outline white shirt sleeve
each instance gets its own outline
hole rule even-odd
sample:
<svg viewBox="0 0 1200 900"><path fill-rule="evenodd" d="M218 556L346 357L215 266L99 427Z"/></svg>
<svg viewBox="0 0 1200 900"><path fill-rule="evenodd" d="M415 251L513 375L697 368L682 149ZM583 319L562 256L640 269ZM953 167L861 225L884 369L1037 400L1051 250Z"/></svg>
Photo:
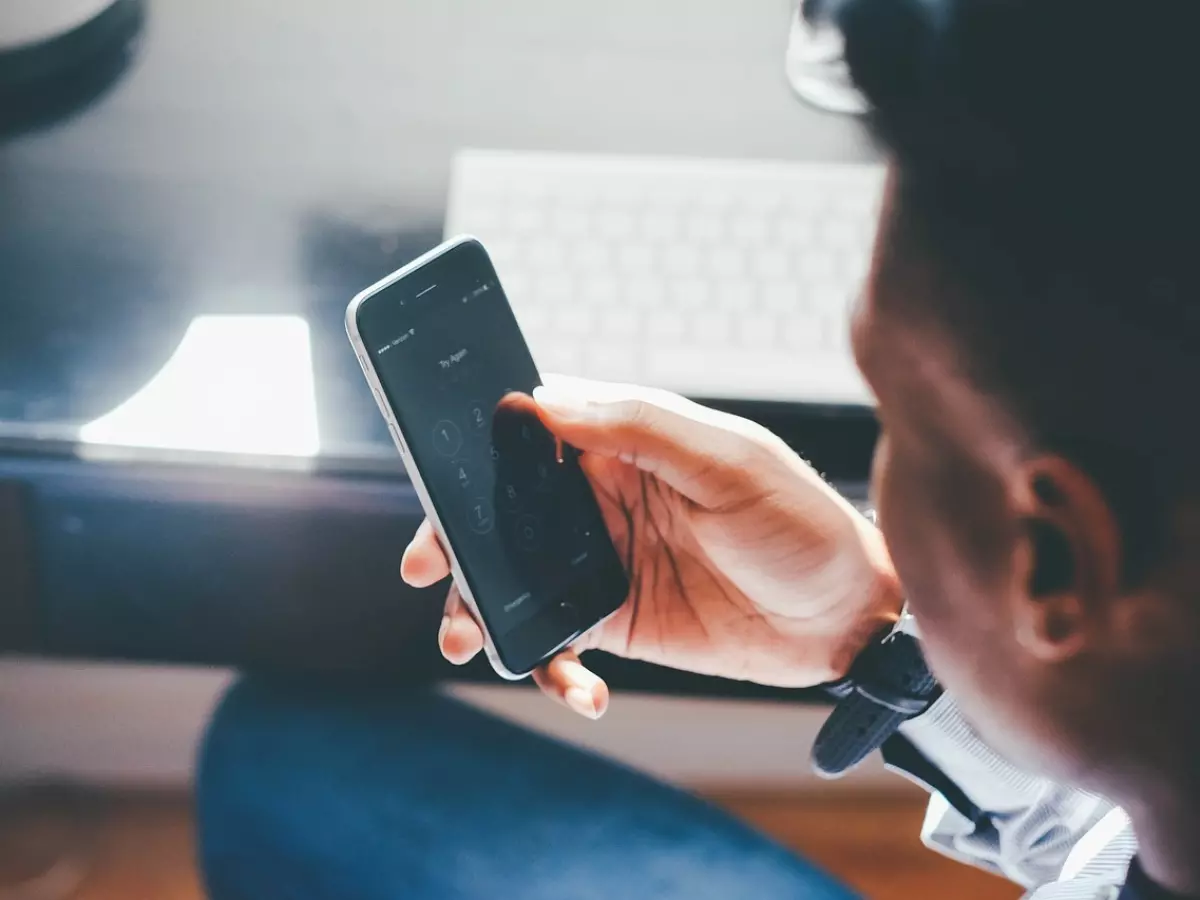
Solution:
<svg viewBox="0 0 1200 900"><path fill-rule="evenodd" d="M1113 803L1095 794L1070 788L1019 770L990 750L962 718L952 700L944 695L925 713L901 725L900 733L938 770L951 781L981 813L972 819L953 807L939 792L932 796L922 832L922 840L933 849L1004 876L1028 889L1027 900L1110 900L1117 897L1137 846L1128 818ZM922 784L911 772L897 770Z"/></svg>

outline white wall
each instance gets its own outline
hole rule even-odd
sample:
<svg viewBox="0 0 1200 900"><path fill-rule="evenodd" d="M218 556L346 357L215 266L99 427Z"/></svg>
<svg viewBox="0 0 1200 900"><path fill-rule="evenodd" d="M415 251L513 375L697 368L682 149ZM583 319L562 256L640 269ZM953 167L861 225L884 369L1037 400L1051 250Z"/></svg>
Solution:
<svg viewBox="0 0 1200 900"><path fill-rule="evenodd" d="M233 676L224 670L96 664L82 665L11 659L0 661L0 779L11 780L44 775L94 783L154 785L188 783L197 739L212 708ZM906 786L874 761L853 776L837 782L823 782L809 773L807 752L824 716L822 711L799 706L758 702L698 700L616 695L604 719L590 723L530 691L475 686L454 688L452 693L518 722L610 755L671 781L691 785L755 788L818 788L827 791Z"/></svg>

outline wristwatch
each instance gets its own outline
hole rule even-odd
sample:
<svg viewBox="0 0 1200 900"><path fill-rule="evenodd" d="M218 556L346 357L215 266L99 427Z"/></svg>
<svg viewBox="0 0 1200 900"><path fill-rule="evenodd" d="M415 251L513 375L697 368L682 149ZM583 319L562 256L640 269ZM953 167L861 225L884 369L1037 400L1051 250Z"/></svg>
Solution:
<svg viewBox="0 0 1200 900"><path fill-rule="evenodd" d="M817 736L812 749L812 764L818 775L829 778L840 777L882 746L904 722L926 711L941 695L942 689L926 666L918 638L916 624L906 606L898 621L870 643L856 658L846 678L823 687L838 702Z"/></svg>

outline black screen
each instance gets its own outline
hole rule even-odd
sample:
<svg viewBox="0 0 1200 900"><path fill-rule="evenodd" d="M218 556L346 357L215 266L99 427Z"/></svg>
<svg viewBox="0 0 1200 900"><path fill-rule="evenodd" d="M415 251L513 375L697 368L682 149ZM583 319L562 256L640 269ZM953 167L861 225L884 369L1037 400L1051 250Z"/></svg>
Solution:
<svg viewBox="0 0 1200 900"><path fill-rule="evenodd" d="M502 660L515 672L528 671L545 653L615 609L625 596L625 578L592 491L571 447L561 447L539 422L528 395L541 380L488 256L478 244L468 240L364 301L358 313L358 326L400 428Z"/></svg>

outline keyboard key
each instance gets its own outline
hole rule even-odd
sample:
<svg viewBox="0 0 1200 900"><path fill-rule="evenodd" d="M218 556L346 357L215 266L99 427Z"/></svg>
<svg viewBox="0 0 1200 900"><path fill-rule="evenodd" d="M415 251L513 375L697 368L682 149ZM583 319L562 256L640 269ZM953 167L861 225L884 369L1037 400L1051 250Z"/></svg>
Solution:
<svg viewBox="0 0 1200 900"><path fill-rule="evenodd" d="M760 213L751 215L745 214L736 216L731 224L731 235L738 243L755 247L768 239L770 230L767 219Z"/></svg>
<svg viewBox="0 0 1200 900"><path fill-rule="evenodd" d="M763 304L766 309L781 314L795 314L802 309L802 304L800 290L795 282L787 281L772 281L764 284L762 292Z"/></svg>
<svg viewBox="0 0 1200 900"><path fill-rule="evenodd" d="M693 207L699 207L703 212L724 216L729 207L740 200L741 187L725 183L714 182L708 184L703 191L694 192L689 198Z"/></svg>
<svg viewBox="0 0 1200 900"><path fill-rule="evenodd" d="M605 274L590 275L582 282L579 293L580 302L590 308L605 310L621 303L621 291L619 282L614 278Z"/></svg>
<svg viewBox="0 0 1200 900"><path fill-rule="evenodd" d="M630 239L634 234L635 220L631 212L619 209L603 209L595 215L595 222L596 234L600 237L612 240Z"/></svg>
<svg viewBox="0 0 1200 900"><path fill-rule="evenodd" d="M714 288L714 297L715 303L718 307L736 312L743 312L753 309L755 305L756 295L755 285L751 280L744 278L721 279Z"/></svg>
<svg viewBox="0 0 1200 900"><path fill-rule="evenodd" d="M822 349L825 343L825 328L822 320L806 317L792 319L786 322L783 333L783 345L791 349L807 351Z"/></svg>
<svg viewBox="0 0 1200 900"><path fill-rule="evenodd" d="M612 266L611 256L604 244L593 240L585 240L574 247L571 261L582 272L610 271Z"/></svg>
<svg viewBox="0 0 1200 900"><path fill-rule="evenodd" d="M540 237L529 242L526 257L526 261L530 268L541 270L557 270L565 268L566 260L566 252L563 245L551 238L545 237Z"/></svg>
<svg viewBox="0 0 1200 900"><path fill-rule="evenodd" d="M765 280L785 278L789 274L790 264L789 256L782 250L769 247L755 250L751 253L753 274Z"/></svg>
<svg viewBox="0 0 1200 900"><path fill-rule="evenodd" d="M829 282L812 285L806 293L806 299L810 309L820 316L836 316L848 311L850 299L844 287L836 283Z"/></svg>
<svg viewBox="0 0 1200 900"><path fill-rule="evenodd" d="M642 326L642 318L633 308L614 303L599 314L599 333L605 337L630 339L637 336Z"/></svg>
<svg viewBox="0 0 1200 900"><path fill-rule="evenodd" d="M542 275L531 284L530 295L532 302L541 307L553 310L565 305L571 305L577 298L577 284L566 274L552 272Z"/></svg>
<svg viewBox="0 0 1200 900"><path fill-rule="evenodd" d="M541 372L546 373L556 373L572 375L584 375L583 368L581 363L579 347L576 343L564 341L560 338L542 343L535 348L535 359Z"/></svg>
<svg viewBox="0 0 1200 900"><path fill-rule="evenodd" d="M680 230L680 220L678 216L665 210L651 210L644 215L641 222L641 232L645 238L654 241L663 241L678 237Z"/></svg>
<svg viewBox="0 0 1200 900"><path fill-rule="evenodd" d="M751 312L738 317L736 330L739 344L749 347L759 347L770 346L775 342L778 332L778 321L776 317L771 315Z"/></svg>
<svg viewBox="0 0 1200 900"><path fill-rule="evenodd" d="M647 208L677 211L686 208L695 192L694 184L689 183L691 179L670 178L654 177L642 195L642 201Z"/></svg>
<svg viewBox="0 0 1200 900"><path fill-rule="evenodd" d="M595 325L595 316L592 310L577 304L564 305L554 311L552 315L552 324L564 334L572 336L580 336L587 335Z"/></svg>
<svg viewBox="0 0 1200 900"><path fill-rule="evenodd" d="M709 346L725 346L732 343L732 323L730 318L727 314L713 310L708 310L692 318L689 332L699 343Z"/></svg>
<svg viewBox="0 0 1200 900"><path fill-rule="evenodd" d="M860 240L862 229L858 223L836 215L823 225L821 232L821 244L836 252L847 251L857 246Z"/></svg>
<svg viewBox="0 0 1200 900"><path fill-rule="evenodd" d="M738 192L736 203L739 208L745 211L746 216L769 220L780 208L784 200L778 190L773 190L769 187L754 186Z"/></svg>
<svg viewBox="0 0 1200 900"><path fill-rule="evenodd" d="M590 220L588 214L580 208L564 207L554 211L550 218L549 229L557 236L568 238L581 237L588 234Z"/></svg>
<svg viewBox="0 0 1200 900"><path fill-rule="evenodd" d="M820 282L832 280L837 272L834 257L822 249L813 248L801 256L797 263L797 267L803 279L810 282Z"/></svg>
<svg viewBox="0 0 1200 900"><path fill-rule="evenodd" d="M669 286L669 297L671 305L677 310L683 310L690 313L701 309L709 305L712 298L712 284L709 280L700 278L684 278L673 281Z"/></svg>
<svg viewBox="0 0 1200 900"><path fill-rule="evenodd" d="M852 351L850 345L850 322L847 316L827 317L823 322L823 348L833 356L844 356L852 358Z"/></svg>
<svg viewBox="0 0 1200 900"><path fill-rule="evenodd" d="M641 242L621 245L618 249L616 255L618 269L624 274L638 275L651 272L654 261L654 253L650 245Z"/></svg>
<svg viewBox="0 0 1200 900"><path fill-rule="evenodd" d="M684 230L686 237L693 241L704 243L714 242L722 237L723 233L722 221L720 215L703 213L694 215L686 221Z"/></svg>
<svg viewBox="0 0 1200 900"><path fill-rule="evenodd" d="M599 380L627 382L639 382L640 369L638 349L631 343L606 342L595 342L586 352L586 370L588 377Z"/></svg>
<svg viewBox="0 0 1200 900"><path fill-rule="evenodd" d="M554 185L543 178L539 178L530 173L530 177L519 177L510 179L504 187L506 197L519 197L534 203L538 203L549 198L550 194L554 192Z"/></svg>
<svg viewBox="0 0 1200 900"><path fill-rule="evenodd" d="M874 248L874 235L862 235L856 244L847 249L846 254L849 265L848 271L857 271L865 274L869 266Z"/></svg>
<svg viewBox="0 0 1200 900"><path fill-rule="evenodd" d="M653 184L653 180L644 178L633 172L626 172L621 177L606 179L598 186L602 188L602 193L599 198L599 202L606 202L618 205L623 209L627 209L641 200Z"/></svg>
<svg viewBox="0 0 1200 900"><path fill-rule="evenodd" d="M786 244L792 247L810 247L816 234L815 224L811 218L798 218L791 217L780 220L778 231L779 238Z"/></svg>
<svg viewBox="0 0 1200 900"><path fill-rule="evenodd" d="M515 232L522 233L536 233L544 230L546 219L540 208L530 206L522 206L510 211L510 225Z"/></svg>
<svg viewBox="0 0 1200 900"><path fill-rule="evenodd" d="M647 333L650 339L654 341L673 341L679 339L684 331L684 321L682 316L676 311L659 310L649 313L646 319Z"/></svg>
<svg viewBox="0 0 1200 900"><path fill-rule="evenodd" d="M631 279L621 291L621 296L629 303L639 309L654 309L663 307L667 301L667 291L666 284L659 278L648 276Z"/></svg>
<svg viewBox="0 0 1200 900"><path fill-rule="evenodd" d="M700 268L701 260L701 253L695 245L684 243L672 243L666 247L663 256L664 272L669 275L676 275L691 276L697 274Z"/></svg>
<svg viewBox="0 0 1200 900"><path fill-rule="evenodd" d="M710 271L722 279L741 275L745 269L745 258L741 250L729 246L720 246L711 252L708 259Z"/></svg>

